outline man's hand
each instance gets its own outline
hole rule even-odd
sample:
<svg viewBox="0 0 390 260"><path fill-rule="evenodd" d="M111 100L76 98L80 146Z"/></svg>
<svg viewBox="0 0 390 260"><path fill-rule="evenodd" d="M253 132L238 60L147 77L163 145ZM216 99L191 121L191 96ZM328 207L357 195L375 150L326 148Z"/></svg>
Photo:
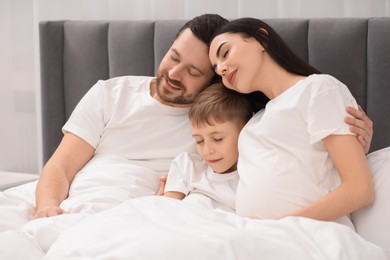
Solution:
<svg viewBox="0 0 390 260"><path fill-rule="evenodd" d="M162 196L164 195L164 191L167 178L167 176L161 176L160 179L161 185L158 192L158 196Z"/></svg>
<svg viewBox="0 0 390 260"><path fill-rule="evenodd" d="M36 212L35 216L34 214L34 219L41 218L57 216L62 214L66 214L66 212L61 208L57 206L48 206Z"/></svg>
<svg viewBox="0 0 390 260"><path fill-rule="evenodd" d="M363 148L366 155L369 151L372 139L373 133L373 124L372 120L368 117L360 106L359 105L359 109L356 109L352 107L347 107L346 110L352 117L346 117L344 121L350 126L350 131L358 136L357 137L357 138Z"/></svg>

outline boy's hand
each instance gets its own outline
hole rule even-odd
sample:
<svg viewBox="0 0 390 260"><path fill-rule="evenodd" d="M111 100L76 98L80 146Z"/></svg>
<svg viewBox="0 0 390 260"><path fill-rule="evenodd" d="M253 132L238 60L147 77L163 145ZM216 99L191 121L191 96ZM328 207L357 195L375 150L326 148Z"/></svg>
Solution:
<svg viewBox="0 0 390 260"><path fill-rule="evenodd" d="M158 192L158 196L162 196L164 195L164 191L167 178L167 176L161 176L160 179L161 185Z"/></svg>

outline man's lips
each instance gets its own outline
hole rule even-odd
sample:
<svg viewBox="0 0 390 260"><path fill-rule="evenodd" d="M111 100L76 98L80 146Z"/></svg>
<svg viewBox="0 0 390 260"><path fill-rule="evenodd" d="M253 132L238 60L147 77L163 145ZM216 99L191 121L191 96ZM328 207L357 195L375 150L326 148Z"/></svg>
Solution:
<svg viewBox="0 0 390 260"><path fill-rule="evenodd" d="M172 91L180 91L182 88L175 85L171 83L166 78L165 81L166 85L165 83L166 88Z"/></svg>
<svg viewBox="0 0 390 260"><path fill-rule="evenodd" d="M237 70L235 70L233 71L227 75L227 80L230 85L232 85L234 82L236 76Z"/></svg>

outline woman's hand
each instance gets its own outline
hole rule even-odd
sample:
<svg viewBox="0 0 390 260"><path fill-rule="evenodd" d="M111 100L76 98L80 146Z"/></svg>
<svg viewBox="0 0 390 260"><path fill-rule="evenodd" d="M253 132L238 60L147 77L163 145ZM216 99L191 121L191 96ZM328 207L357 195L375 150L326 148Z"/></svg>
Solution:
<svg viewBox="0 0 390 260"><path fill-rule="evenodd" d="M359 105L359 109L356 109L352 107L347 107L346 110L352 117L346 117L344 121L350 126L350 131L355 134L356 134L358 140L362 146L365 153L366 155L369 151L373 134L373 124L372 120L368 117L360 106Z"/></svg>

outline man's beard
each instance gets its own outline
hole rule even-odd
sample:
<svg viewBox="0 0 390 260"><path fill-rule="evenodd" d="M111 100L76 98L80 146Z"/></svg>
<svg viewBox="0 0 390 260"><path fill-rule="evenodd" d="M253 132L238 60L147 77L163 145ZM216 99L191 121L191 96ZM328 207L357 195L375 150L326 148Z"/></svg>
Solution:
<svg viewBox="0 0 390 260"><path fill-rule="evenodd" d="M174 104L192 104L195 98L195 95L186 95L186 87L179 81L173 80L169 78L167 71L162 71L157 75L156 82L156 92L160 99L166 102ZM162 81L164 78L171 84L181 89L181 93L175 95L167 89L162 85Z"/></svg>

